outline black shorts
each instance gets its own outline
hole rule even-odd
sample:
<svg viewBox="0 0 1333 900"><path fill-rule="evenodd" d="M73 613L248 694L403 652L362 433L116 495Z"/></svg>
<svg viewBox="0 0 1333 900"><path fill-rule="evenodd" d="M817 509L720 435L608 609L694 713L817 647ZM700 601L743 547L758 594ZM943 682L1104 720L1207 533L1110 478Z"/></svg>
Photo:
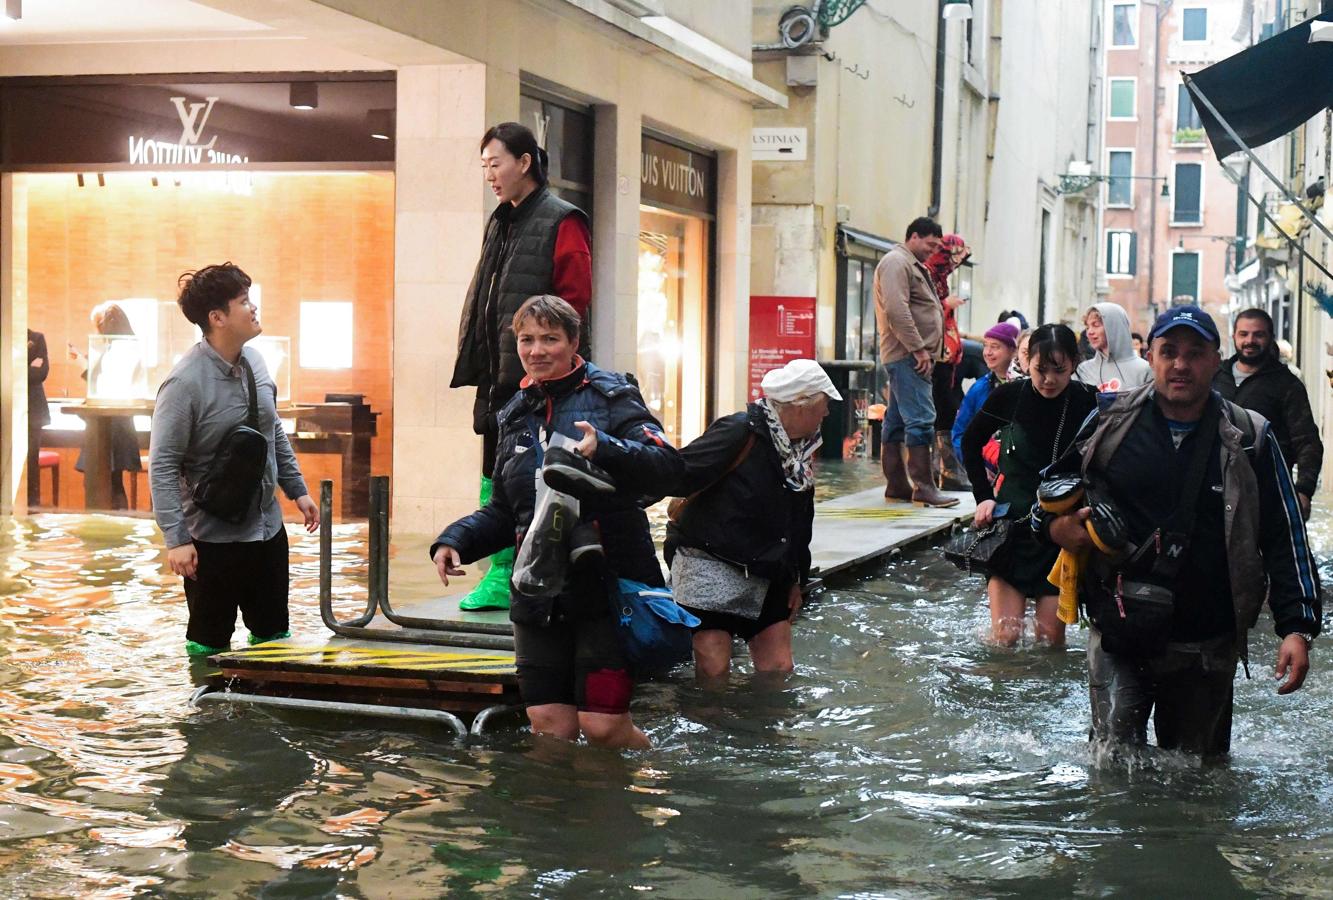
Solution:
<svg viewBox="0 0 1333 900"><path fill-rule="evenodd" d="M616 621L609 615L588 619L555 621L544 626L513 623L517 675L521 698L526 705L562 704L576 706L579 711L610 714L628 713L633 689L633 676L618 635Z"/></svg>
<svg viewBox="0 0 1333 900"><path fill-rule="evenodd" d="M681 604L681 606L699 618L702 622L695 632L709 630L721 630L749 642L765 629L774 624L787 620L791 614L789 603L791 587L790 583L781 585L774 582L766 595L758 619L749 619L738 615L698 609Z"/></svg>
<svg viewBox="0 0 1333 900"><path fill-rule="evenodd" d="M266 541L223 543L193 541L198 557L197 578L184 580L189 616L186 639L211 647L224 648L229 647L238 608L245 626L256 638L269 638L288 631L288 542L285 529L280 529L274 537Z"/></svg>

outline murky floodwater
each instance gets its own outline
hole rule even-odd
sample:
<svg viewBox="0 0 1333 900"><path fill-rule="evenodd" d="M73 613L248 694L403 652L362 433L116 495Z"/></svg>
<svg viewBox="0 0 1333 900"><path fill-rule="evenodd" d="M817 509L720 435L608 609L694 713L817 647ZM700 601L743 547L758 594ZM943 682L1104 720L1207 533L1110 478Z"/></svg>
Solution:
<svg viewBox="0 0 1333 900"><path fill-rule="evenodd" d="M989 650L977 640L987 621L977 579L962 579L927 548L831 586L797 627L798 674L783 685L762 684L742 673L727 694L701 690L685 673L642 689L634 711L656 745L651 752L623 755L569 746L539 745L518 732L462 747L436 731L378 722L285 720L263 712L190 709L191 678L181 659L185 610L176 579L162 575L154 528L146 521L49 515L6 524L0 543L0 896L138 895L420 897L447 895L732 897L881 896L1326 896L1333 893L1333 818L1328 748L1333 742L1333 656L1321 640L1307 690L1278 699L1267 673L1275 643L1267 620L1253 641L1255 680L1238 682L1234 755L1229 767L1203 769L1186 756L1156 755L1128 766L1100 763L1088 751L1081 633L1064 652ZM294 535L294 623L304 633L318 633L313 539ZM1320 548L1333 547L1333 516L1320 510L1313 537ZM339 544L354 550L357 529L342 527Z"/></svg>

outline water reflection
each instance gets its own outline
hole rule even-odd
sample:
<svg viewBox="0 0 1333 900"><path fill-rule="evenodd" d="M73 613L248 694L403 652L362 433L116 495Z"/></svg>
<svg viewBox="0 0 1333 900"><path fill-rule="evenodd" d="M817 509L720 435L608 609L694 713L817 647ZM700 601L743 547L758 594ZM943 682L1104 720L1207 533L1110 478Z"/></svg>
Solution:
<svg viewBox="0 0 1333 900"><path fill-rule="evenodd" d="M978 639L988 622L979 579L961 577L929 551L904 555L871 572L835 579L796 629L797 674L781 685L753 679L743 664L725 693L696 685L686 672L644 687L634 710L656 745L649 753L620 755L506 734L462 747L438 731L399 724L187 707L192 677L181 656L185 611L176 580L163 576L153 529L142 520L51 516L5 524L0 546L0 896L59 894L362 895L523 894L533 896L650 893L660 897L885 896L1326 895L1333 868L1333 788L1328 777L1330 681L1318 643L1307 689L1279 700L1268 672L1276 643L1266 619L1252 641L1255 679L1239 681L1231 766L1206 769L1190 756L1150 753L1107 763L1089 749L1081 632L1061 651L992 649ZM293 620L300 632L317 633L315 542L293 533ZM341 525L336 537L340 585L364 586L363 534ZM1311 531L1316 547L1329 548L1333 518L1321 510ZM429 564L410 541L397 547L403 573Z"/></svg>

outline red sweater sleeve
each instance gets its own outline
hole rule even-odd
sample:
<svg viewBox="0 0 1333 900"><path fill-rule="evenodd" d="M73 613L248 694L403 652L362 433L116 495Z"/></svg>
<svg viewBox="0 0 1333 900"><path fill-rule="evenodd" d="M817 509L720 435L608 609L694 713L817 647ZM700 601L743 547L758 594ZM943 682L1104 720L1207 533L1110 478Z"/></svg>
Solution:
<svg viewBox="0 0 1333 900"><path fill-rule="evenodd" d="M552 292L566 301L585 319L591 300L592 280L590 234L586 224L581 216L572 214L562 220L558 228L553 261Z"/></svg>

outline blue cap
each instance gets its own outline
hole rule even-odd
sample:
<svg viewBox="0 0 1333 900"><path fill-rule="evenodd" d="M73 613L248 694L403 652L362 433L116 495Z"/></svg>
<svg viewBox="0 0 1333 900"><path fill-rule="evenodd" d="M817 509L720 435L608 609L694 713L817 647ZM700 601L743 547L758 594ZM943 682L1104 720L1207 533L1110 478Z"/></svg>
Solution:
<svg viewBox="0 0 1333 900"><path fill-rule="evenodd" d="M1212 317L1196 305L1181 305L1171 307L1157 317L1149 335L1150 342L1169 330L1178 326L1187 326L1212 342L1216 346L1220 346L1220 337Z"/></svg>

